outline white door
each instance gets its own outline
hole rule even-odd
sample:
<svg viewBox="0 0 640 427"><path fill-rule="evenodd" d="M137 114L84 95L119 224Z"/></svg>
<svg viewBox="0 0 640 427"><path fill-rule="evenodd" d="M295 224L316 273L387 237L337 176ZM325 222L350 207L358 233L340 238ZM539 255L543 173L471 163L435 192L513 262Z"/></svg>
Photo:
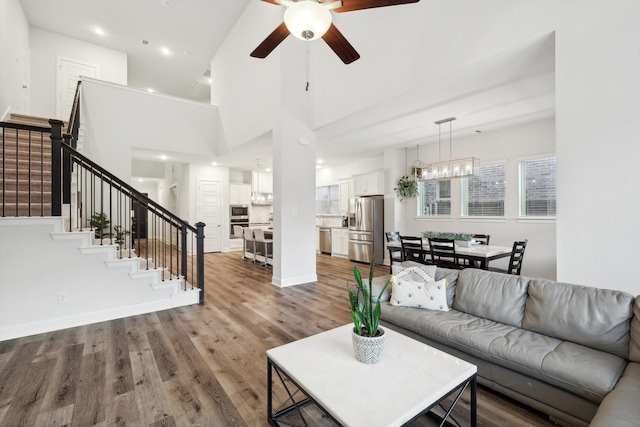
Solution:
<svg viewBox="0 0 640 427"><path fill-rule="evenodd" d="M69 120L78 81L83 77L98 78L98 73L99 69L97 65L88 64L81 61L58 56L57 79L57 117L61 120Z"/></svg>
<svg viewBox="0 0 640 427"><path fill-rule="evenodd" d="M206 224L204 231L205 236L204 243L204 253L221 251L221 245L222 237L221 233L222 203L222 184L220 181L202 180L198 180L197 197L197 221L202 222Z"/></svg>

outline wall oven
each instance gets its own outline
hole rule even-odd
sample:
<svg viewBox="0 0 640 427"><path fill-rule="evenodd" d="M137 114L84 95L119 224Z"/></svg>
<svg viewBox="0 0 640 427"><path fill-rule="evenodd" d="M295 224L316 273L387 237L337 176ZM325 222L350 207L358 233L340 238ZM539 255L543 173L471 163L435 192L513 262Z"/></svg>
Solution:
<svg viewBox="0 0 640 427"><path fill-rule="evenodd" d="M233 238L240 238L240 236L236 236L235 233L235 226L248 227L249 227L249 222L248 218L246 219L232 219L234 218L230 219L230 237Z"/></svg>

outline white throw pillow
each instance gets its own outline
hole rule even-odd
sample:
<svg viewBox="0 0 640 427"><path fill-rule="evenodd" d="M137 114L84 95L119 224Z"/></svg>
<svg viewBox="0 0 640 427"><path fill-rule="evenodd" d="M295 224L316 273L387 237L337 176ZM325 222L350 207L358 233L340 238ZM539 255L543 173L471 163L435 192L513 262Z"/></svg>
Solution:
<svg viewBox="0 0 640 427"><path fill-rule="evenodd" d="M447 286L447 280L443 279L439 281L420 282L398 279L395 275L392 279L392 292L390 304L396 306L403 306L414 307L433 310L448 311L446 290Z"/></svg>
<svg viewBox="0 0 640 427"><path fill-rule="evenodd" d="M419 265L406 267L398 266L393 265L392 268L392 272L393 276L399 279L415 281L420 281L431 282L435 281L436 267L435 265Z"/></svg>

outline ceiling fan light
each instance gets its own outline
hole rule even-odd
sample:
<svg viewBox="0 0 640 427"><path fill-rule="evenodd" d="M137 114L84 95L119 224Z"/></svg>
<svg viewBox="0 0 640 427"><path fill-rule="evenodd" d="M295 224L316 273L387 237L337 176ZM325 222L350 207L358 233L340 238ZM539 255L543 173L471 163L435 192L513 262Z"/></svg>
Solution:
<svg viewBox="0 0 640 427"><path fill-rule="evenodd" d="M284 21L290 33L299 39L308 41L315 40L323 36L328 30L332 22L331 12L325 7L313 0L302 0L288 6L284 14Z"/></svg>

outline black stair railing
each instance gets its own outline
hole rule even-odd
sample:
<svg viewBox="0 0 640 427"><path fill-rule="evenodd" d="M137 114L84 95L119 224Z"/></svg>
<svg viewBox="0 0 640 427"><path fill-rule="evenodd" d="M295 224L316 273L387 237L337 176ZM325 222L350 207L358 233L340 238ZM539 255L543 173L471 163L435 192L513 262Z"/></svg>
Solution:
<svg viewBox="0 0 640 427"><path fill-rule="evenodd" d="M91 160L74 150L69 142L72 138L70 134L65 134L58 160L63 170L66 158L70 166L69 181L63 182L63 188L68 187L69 194L76 195L69 204L69 231L88 229L93 231L96 244L118 244L118 258L140 257L142 268L149 270L154 268L163 270L162 281L178 278L184 279L185 291L189 285L200 289L200 302L204 303L204 251L199 242L204 239L204 230L205 224L200 222L193 226L189 224ZM54 204L57 197L63 199L64 189L61 195L53 196ZM52 132L52 141L56 137Z"/></svg>

